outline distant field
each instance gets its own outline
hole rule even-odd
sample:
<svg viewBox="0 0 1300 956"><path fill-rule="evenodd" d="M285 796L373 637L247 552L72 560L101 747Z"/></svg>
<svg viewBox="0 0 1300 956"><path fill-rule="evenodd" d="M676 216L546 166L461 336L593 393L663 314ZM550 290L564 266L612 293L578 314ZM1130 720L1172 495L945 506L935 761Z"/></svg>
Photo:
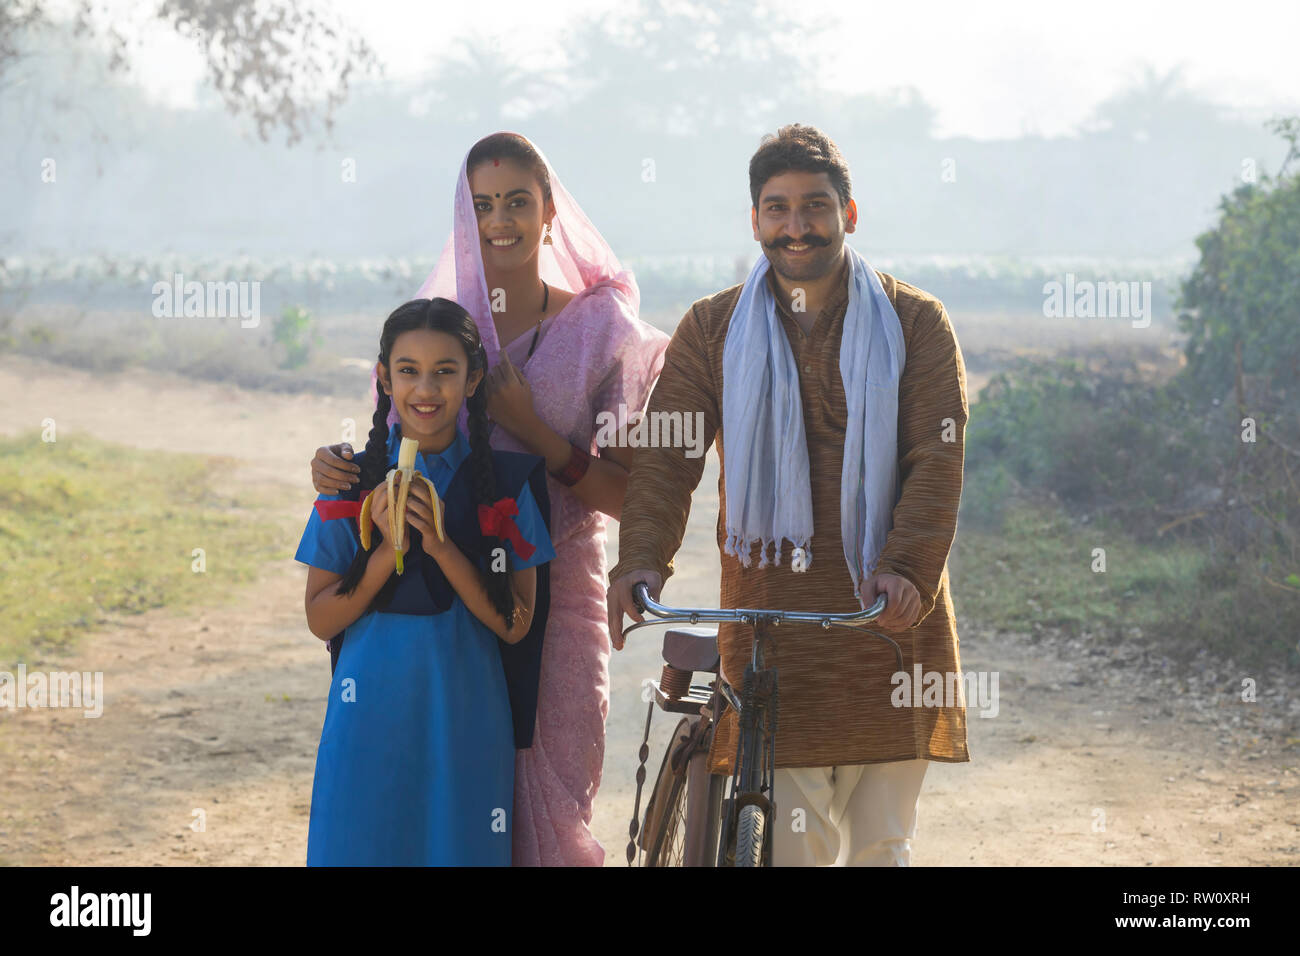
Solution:
<svg viewBox="0 0 1300 956"><path fill-rule="evenodd" d="M383 318L362 312L328 313L311 318L313 341L306 363L296 368L281 367L271 319L254 329L243 329L237 320L160 319L133 311L82 310L65 305L26 308L9 329L9 352L63 362L94 371L118 371L137 365L245 387L346 396L366 395ZM974 401L987 380L1016 356L1068 354L1083 357L1101 352L1135 357L1143 370L1161 378L1174 372L1181 362L1181 337L1170 321L1154 322L1146 329L1133 329L1126 320L1051 319L1030 312L949 312L967 367L969 400ZM642 314L646 321L670 333L681 315Z"/></svg>

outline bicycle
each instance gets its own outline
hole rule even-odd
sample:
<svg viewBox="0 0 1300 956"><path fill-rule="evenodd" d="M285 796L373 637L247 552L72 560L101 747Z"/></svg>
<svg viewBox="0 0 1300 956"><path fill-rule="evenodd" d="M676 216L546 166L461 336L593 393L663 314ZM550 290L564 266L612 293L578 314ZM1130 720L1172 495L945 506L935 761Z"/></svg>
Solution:
<svg viewBox="0 0 1300 956"><path fill-rule="evenodd" d="M901 649L894 639L864 626L884 612L887 597L882 593L870 608L848 613L799 612L761 609L672 608L652 600L645 582L638 582L632 590L637 609L658 619L631 623L622 634L644 627L688 621L691 627L671 629L664 634L663 654L665 665L659 681L650 680L653 691L639 754L636 799L629 828L628 864L633 866L640 850L645 852L643 866L771 867L772 839L768 821L775 819L773 780L775 735L778 710L776 670L764 668L764 647L772 638L766 631L781 624L801 622L855 628L883 639L894 648L898 672L904 670ZM739 696L721 675L716 629L694 627L701 623L739 622L753 627L752 649ZM722 800L722 775L708 772L707 758L723 700L738 714L740 731L727 800ZM651 722L656 707L666 712L682 714L663 757L642 818L640 808ZM696 672L714 675L707 685L691 684Z"/></svg>

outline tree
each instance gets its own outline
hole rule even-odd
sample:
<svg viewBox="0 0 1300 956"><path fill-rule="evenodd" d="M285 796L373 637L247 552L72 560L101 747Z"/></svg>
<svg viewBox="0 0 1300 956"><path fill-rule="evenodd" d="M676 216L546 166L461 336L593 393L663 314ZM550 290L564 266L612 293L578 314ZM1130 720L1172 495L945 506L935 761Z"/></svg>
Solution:
<svg viewBox="0 0 1300 956"><path fill-rule="evenodd" d="M1276 176L1261 173L1258 182L1246 182L1221 199L1219 224L1196 239L1201 258L1181 289L1179 324L1188 335L1186 349L1189 375L1218 394L1245 374L1261 374L1271 386L1282 388L1300 381L1300 222L1300 173L1288 172L1288 166L1300 156L1300 116L1273 120L1267 125L1285 140L1289 148Z"/></svg>
<svg viewBox="0 0 1300 956"><path fill-rule="evenodd" d="M1146 63L1139 81L1108 98L1096 107L1084 130L1142 142L1157 139L1197 142L1207 128L1211 128L1222 121L1226 113L1224 109L1190 91L1184 83L1182 67L1175 67L1162 74Z"/></svg>
<svg viewBox="0 0 1300 956"><path fill-rule="evenodd" d="M1204 407L1217 406L1217 416L1210 416L1205 456L1218 459L1221 473L1218 507L1201 512L1223 554L1231 556L1228 580L1239 581L1236 609L1255 615L1259 635L1295 634L1295 615L1300 605L1300 468L1300 388L1300 173L1287 169L1300 155L1300 117L1288 117L1267 124L1289 147L1276 175L1243 184L1221 200L1219 224L1196 239L1202 256L1181 290L1179 323L1188 336L1186 351L1188 365L1178 380ZM1235 402L1221 400L1225 394L1235 394ZM1234 623L1245 625L1245 619L1233 616Z"/></svg>
<svg viewBox="0 0 1300 956"><path fill-rule="evenodd" d="M533 112L556 92L557 84L543 75L535 73L517 65L513 56L503 49L499 38L476 33L469 36L457 45L457 51L433 69L419 84L413 100L421 109L435 109L439 116L457 123L468 123L484 130L496 130L509 127L509 118Z"/></svg>
<svg viewBox="0 0 1300 956"><path fill-rule="evenodd" d="M283 129L289 146L300 141L319 113L326 131L332 129L334 113L346 97L353 73L368 73L379 68L373 52L362 38L347 32L337 18L311 0L157 0L136 10L137 23L162 25L197 43L207 64L209 80L232 115L248 114L264 142L274 128ZM47 0L7 0L0 8L0 91L13 82L15 70L31 48L22 42L25 34L61 26ZM77 0L72 20L74 35L93 35L110 49L112 70L128 72L131 51L142 42L116 20L106 0Z"/></svg>
<svg viewBox="0 0 1300 956"><path fill-rule="evenodd" d="M641 130L683 136L729 129L752 133L762 131L784 97L805 94L815 79L814 37L828 28L828 23L805 23L765 6L734 0L715 0L709 4L661 0L639 0L636 4L607 13L579 28L569 49L576 51L570 70L586 116L611 117Z"/></svg>

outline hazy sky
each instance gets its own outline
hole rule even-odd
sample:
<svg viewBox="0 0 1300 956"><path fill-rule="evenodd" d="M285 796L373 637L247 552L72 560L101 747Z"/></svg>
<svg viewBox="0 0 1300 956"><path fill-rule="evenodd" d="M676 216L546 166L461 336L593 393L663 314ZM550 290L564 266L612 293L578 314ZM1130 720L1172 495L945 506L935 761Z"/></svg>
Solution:
<svg viewBox="0 0 1300 956"><path fill-rule="evenodd" d="M897 86L914 85L939 110L937 134L998 138L1030 132L1052 135L1073 130L1104 97L1135 82L1147 63L1162 72L1179 65L1190 89L1258 116L1300 109L1300 68L1296 64L1296 38L1300 36L1300 4L1294 2L1225 4L1213 2L1154 3L1137 0L1095 0L1087 3L1003 2L864 3L859 0L779 0L773 5L804 17L840 21L842 41L823 50L825 86L846 90L881 91ZM628 6L611 0L572 0L540 4L533 0L496 0L490 5L433 3L426 6L405 0L334 0L334 7L368 38L392 78L422 72L457 37L471 31L500 38L503 51L535 67L563 61L564 27L575 19ZM180 39L152 36L147 60L140 61L140 81L161 99L183 105L203 75L196 54Z"/></svg>

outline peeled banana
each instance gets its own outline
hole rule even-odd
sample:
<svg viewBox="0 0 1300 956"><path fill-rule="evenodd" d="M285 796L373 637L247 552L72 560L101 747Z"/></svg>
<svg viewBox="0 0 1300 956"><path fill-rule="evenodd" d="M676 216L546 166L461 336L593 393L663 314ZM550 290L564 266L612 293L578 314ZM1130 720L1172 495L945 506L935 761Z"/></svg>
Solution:
<svg viewBox="0 0 1300 956"><path fill-rule="evenodd" d="M402 438L398 458L398 467L389 471L386 477L386 485L388 496L388 537L393 543L396 555L396 573L403 574L403 557L407 544L405 536L405 510L411 484L416 479L422 480L428 488L433 506L435 529L441 542L445 542L444 506L432 482L416 470L415 465L419 444L414 438ZM367 495L358 518L362 548L369 552L372 533L371 505L378 486Z"/></svg>

